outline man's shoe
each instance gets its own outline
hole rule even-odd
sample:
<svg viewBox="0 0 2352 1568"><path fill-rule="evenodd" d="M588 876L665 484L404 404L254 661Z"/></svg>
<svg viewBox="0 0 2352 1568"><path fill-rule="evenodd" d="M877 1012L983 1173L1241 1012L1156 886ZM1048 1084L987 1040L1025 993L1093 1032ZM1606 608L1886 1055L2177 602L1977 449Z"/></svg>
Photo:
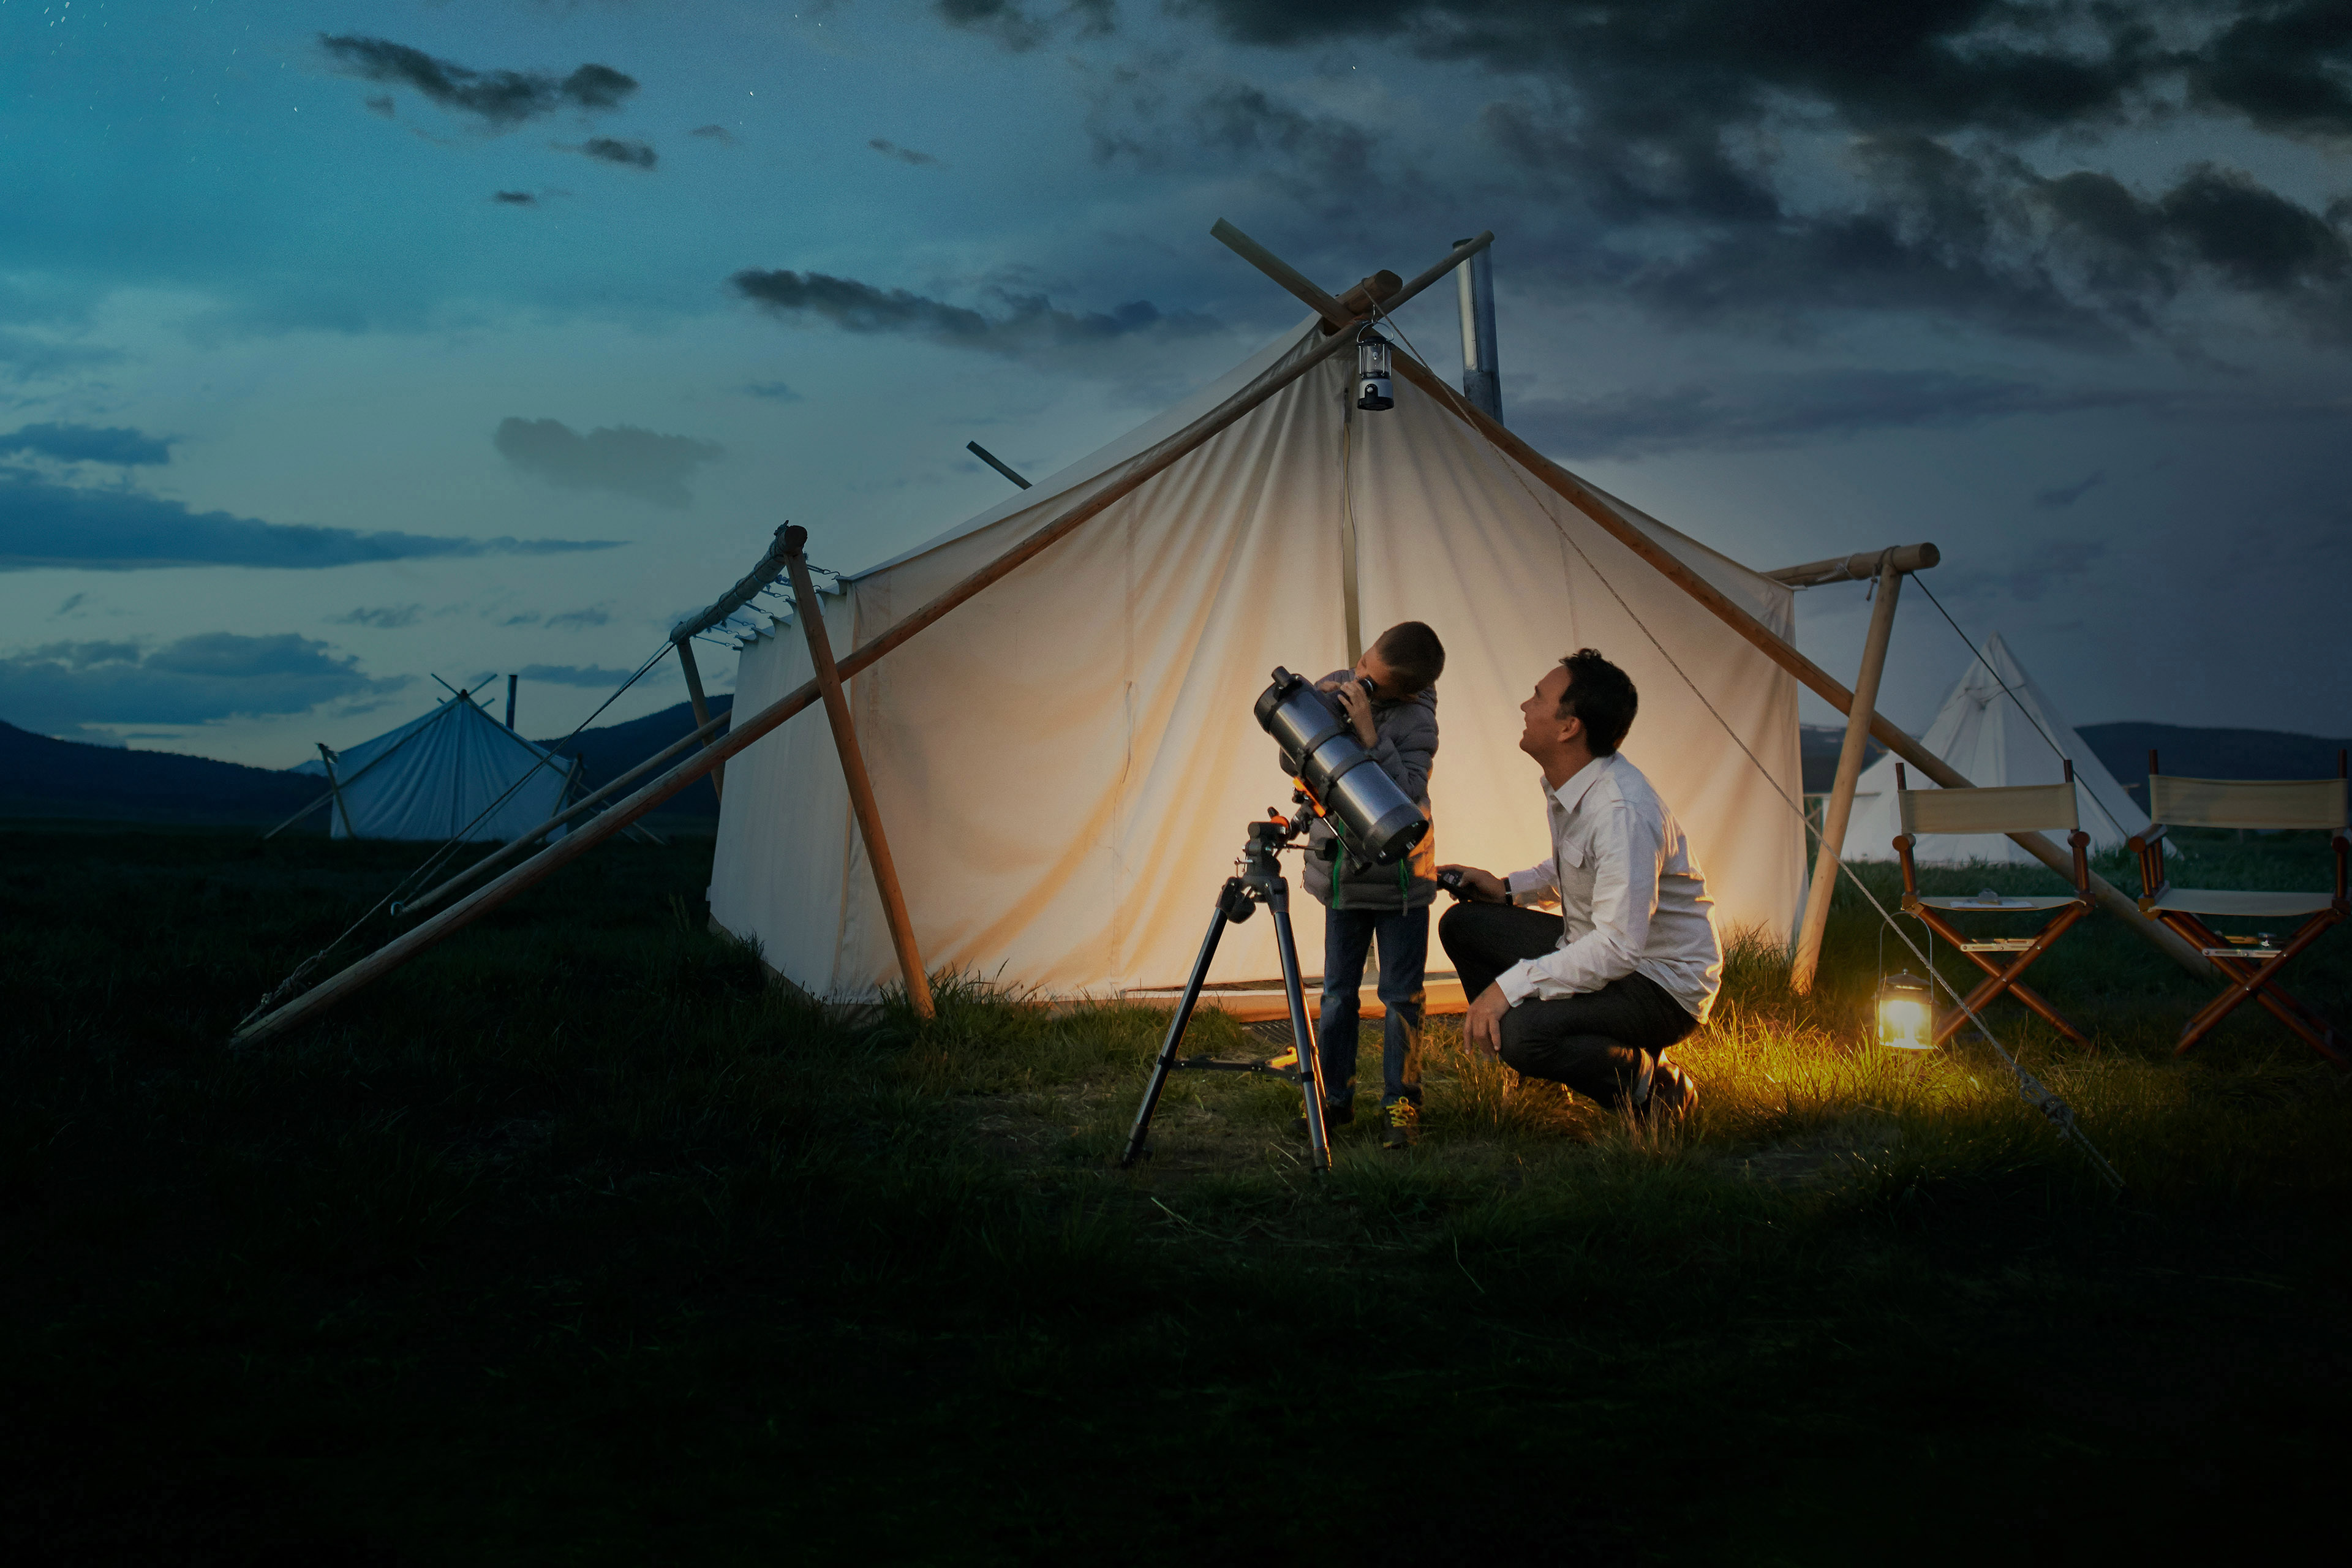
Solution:
<svg viewBox="0 0 2352 1568"><path fill-rule="evenodd" d="M1334 1129L1351 1124L1354 1118L1353 1100L1342 1102L1327 1102L1323 1108L1323 1116L1327 1135ZM1309 1133L1306 1116L1302 1113L1292 1122L1292 1133L1304 1140Z"/></svg>
<svg viewBox="0 0 2352 1568"><path fill-rule="evenodd" d="M1383 1132L1381 1142L1383 1149L1401 1150L1410 1148L1417 1134L1419 1120L1419 1106L1412 1100L1401 1099L1389 1103L1382 1108Z"/></svg>
<svg viewBox="0 0 2352 1568"><path fill-rule="evenodd" d="M1662 1061L1654 1068L1649 1096L1636 1112L1643 1120L1654 1121L1661 1117L1678 1121L1686 1116L1696 1108L1699 1096L1696 1081L1678 1066Z"/></svg>

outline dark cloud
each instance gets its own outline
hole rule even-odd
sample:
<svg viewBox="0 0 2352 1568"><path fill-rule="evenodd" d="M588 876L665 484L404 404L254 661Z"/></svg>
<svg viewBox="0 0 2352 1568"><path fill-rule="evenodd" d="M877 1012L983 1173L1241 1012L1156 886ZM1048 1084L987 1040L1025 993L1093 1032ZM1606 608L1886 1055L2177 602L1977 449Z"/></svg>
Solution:
<svg viewBox="0 0 2352 1568"><path fill-rule="evenodd" d="M711 123L695 128L688 132L689 136L710 140L730 145L735 144L737 139L730 130L717 123Z"/></svg>
<svg viewBox="0 0 2352 1568"><path fill-rule="evenodd" d="M395 101L390 94L370 96L362 101L369 110L386 118L394 118L396 114Z"/></svg>
<svg viewBox="0 0 2352 1568"><path fill-rule="evenodd" d="M786 384L779 382L748 384L741 390L749 395L782 403L803 401L803 395Z"/></svg>
<svg viewBox="0 0 2352 1568"><path fill-rule="evenodd" d="M630 669L561 665L527 665L518 672L523 680L598 689L614 688L627 680L635 672Z"/></svg>
<svg viewBox="0 0 2352 1568"><path fill-rule="evenodd" d="M202 564L313 569L404 559L492 554L538 554L611 548L614 542L481 540L270 523L218 511L195 513L183 503L130 489L70 487L51 483L30 472L0 468L0 572L58 566L113 571Z"/></svg>
<svg viewBox="0 0 2352 1568"><path fill-rule="evenodd" d="M535 71L477 70L382 38L321 34L319 43L341 71L366 80L408 86L446 110L474 115L488 126L503 129L568 108L592 111L616 108L639 84L621 72L601 65L584 63L567 77Z"/></svg>
<svg viewBox="0 0 2352 1568"><path fill-rule="evenodd" d="M290 634L256 637L219 632L191 636L153 649L135 641L58 642L0 658L0 713L23 727L48 734L90 723L203 723L233 717L297 713L328 702L398 689L412 678L376 679L365 676L352 657L337 655L327 643Z"/></svg>
<svg viewBox="0 0 2352 1568"><path fill-rule="evenodd" d="M329 624L341 625L366 626L381 629L400 629L415 625L422 616L423 606L417 603L400 606L360 607L341 615L328 617Z"/></svg>
<svg viewBox="0 0 2352 1568"><path fill-rule="evenodd" d="M935 156L908 148L901 147L885 139L876 138L868 142L869 148L888 156L914 166L937 165L940 161Z"/></svg>
<svg viewBox="0 0 2352 1568"><path fill-rule="evenodd" d="M532 194L526 192L502 190L494 193L493 201L498 204L524 206L538 205L538 198Z"/></svg>
<svg viewBox="0 0 2352 1568"><path fill-rule="evenodd" d="M1057 24L1068 24L1080 37L1102 36L1114 30L1116 0L1070 0L1058 6L1042 6L1034 11L1016 0L934 0L934 9L950 26L991 36L1007 48L1020 53L1035 47L1052 35Z"/></svg>
<svg viewBox="0 0 2352 1568"><path fill-rule="evenodd" d="M0 372L16 382L47 380L77 371L118 362L123 357L120 350L58 341L6 328L0 328Z"/></svg>
<svg viewBox="0 0 2352 1568"><path fill-rule="evenodd" d="M22 426L13 432L0 433L0 454L31 453L68 462L91 462L127 466L169 464L173 437L151 437L134 428L47 423Z"/></svg>
<svg viewBox="0 0 2352 1568"><path fill-rule="evenodd" d="M1360 242L1373 236L1375 212L1392 227L1456 222L1472 207L1516 212L1513 255L1544 284L1631 298L1670 318L1798 333L1822 314L1857 311L1937 316L2043 341L2107 348L2151 333L2187 347L2198 294L2236 294L2331 337L2352 333L2352 200L2319 212L2242 171L2200 164L2153 184L2129 185L2096 165L2103 141L2175 137L2223 113L2271 132L2336 142L2352 138L2352 9L2341 0L2173 0L2160 10L2083 0L1939 0L1906 7L1864 0L1177 0L1174 8L1236 44L1297 51L1361 44L1479 67L1497 89L1475 122L1490 159L1443 180L1413 172L1437 144L1249 82L1200 79L1178 53L1099 71L1088 125L1098 156L1203 168L1224 159ZM977 4L942 9L950 23L1012 35L1045 26L1049 13Z"/></svg>
<svg viewBox="0 0 2352 1568"><path fill-rule="evenodd" d="M2035 507L2045 510L2062 510L2071 508L2092 489L2104 482L2106 477L2105 469L2102 468L2072 484L2044 488L2034 492L2033 500Z"/></svg>
<svg viewBox="0 0 2352 1568"><path fill-rule="evenodd" d="M1575 459L1628 458L1670 451L1756 449L1899 428L1951 427L2026 414L2042 416L2148 404L2152 396L2136 392L2047 388L2026 383L1940 372L1832 370L1746 383L1711 382L1576 403L1523 404L1511 410L1512 423L1546 448Z"/></svg>
<svg viewBox="0 0 2352 1568"><path fill-rule="evenodd" d="M2263 130L2299 137L2336 140L2352 136L2352 10L2336 0L2302 0L2298 3L2251 5L2184 62L2193 100L2204 106L2236 111Z"/></svg>
<svg viewBox="0 0 2352 1568"><path fill-rule="evenodd" d="M1074 312L1055 309L1045 295L996 290L1005 313L995 317L898 289L885 289L859 281L817 273L752 270L739 272L729 281L739 294L784 318L803 322L822 319L849 332L902 333L950 346L1012 355L1093 345L1132 336L1191 336L1218 329L1213 319L1189 312L1164 313L1147 301L1132 301L1108 312Z"/></svg>
<svg viewBox="0 0 2352 1568"><path fill-rule="evenodd" d="M650 171L656 167L657 156L655 150L646 142L606 137L589 138L574 149L589 158L619 165Z"/></svg>
<svg viewBox="0 0 2352 1568"><path fill-rule="evenodd" d="M605 490L671 508L687 508L693 499L687 484L698 467L723 457L723 447L681 436L665 435L633 426L598 427L583 436L555 419L530 420L511 416L502 421L492 437L498 451L516 467L562 489Z"/></svg>
<svg viewBox="0 0 2352 1568"><path fill-rule="evenodd" d="M583 629L609 624L611 617L609 612L601 605L548 616L545 625L551 629Z"/></svg>

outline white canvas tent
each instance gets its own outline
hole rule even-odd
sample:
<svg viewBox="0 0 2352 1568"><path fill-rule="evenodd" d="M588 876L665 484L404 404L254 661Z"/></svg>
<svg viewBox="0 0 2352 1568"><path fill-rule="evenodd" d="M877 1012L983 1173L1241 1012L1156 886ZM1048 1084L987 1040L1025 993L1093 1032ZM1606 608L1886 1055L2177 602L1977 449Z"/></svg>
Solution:
<svg viewBox="0 0 2352 1568"><path fill-rule="evenodd" d="M1366 639L1402 618L1429 621L1449 647L1432 794L1439 858L1510 869L1539 859L1546 848L1538 773L1517 750L1518 702L1562 653L1593 645L1630 670L1643 710L1625 749L1676 808L1708 877L1721 926L1787 932L1804 878L1802 828L1784 800L1801 789L1793 678L1413 385L1399 382L1391 412L1356 412L1349 365L1328 358L1057 544L849 682L849 702L924 961L1056 993L1100 994L1181 984L1249 821L1288 803L1288 786L1250 708L1276 663L1316 676L1348 662L1349 600ZM730 763L710 895L713 915L792 980L820 995L863 996L898 977L892 946L824 718L807 710ZM870 638L1092 492L1116 483L1149 447L1321 342L1311 325L1283 337L1186 403L915 551L845 578L822 605L835 648ZM1630 521L1784 639L1793 632L1792 591L1622 506ZM758 638L740 654L736 710L754 711L812 677L808 647L796 630ZM1276 974L1270 921L1228 932L1213 981ZM1292 901L1306 967L1319 968L1320 910L1302 894ZM1634 620L1637 616L1706 697L1697 697ZM821 559L845 536L820 527L812 547Z"/></svg>
<svg viewBox="0 0 2352 1568"><path fill-rule="evenodd" d="M1923 746L1978 786L2054 784L2063 779L2062 757L2074 762L2080 826L2090 837L2095 851L2116 847L2150 824L2145 811L2135 804L1996 634L1986 640L1981 661L1973 656L1923 738ZM1901 833L1895 801L1897 758L1884 754L1861 773L1843 852L1849 859L1892 859L1892 840ZM1998 835L1938 835L1919 838L1912 853L1920 863L1955 865L1976 861L2029 864L2031 857L2010 838ZM1937 787L1911 768L1907 785L1916 790Z"/></svg>
<svg viewBox="0 0 2352 1568"><path fill-rule="evenodd" d="M331 765L314 761L299 770L328 778L334 789L328 809L333 837L442 842L456 837L473 842L505 841L534 829L562 807L579 759L554 755L509 731L464 697L445 700L429 712L406 724L336 753Z"/></svg>

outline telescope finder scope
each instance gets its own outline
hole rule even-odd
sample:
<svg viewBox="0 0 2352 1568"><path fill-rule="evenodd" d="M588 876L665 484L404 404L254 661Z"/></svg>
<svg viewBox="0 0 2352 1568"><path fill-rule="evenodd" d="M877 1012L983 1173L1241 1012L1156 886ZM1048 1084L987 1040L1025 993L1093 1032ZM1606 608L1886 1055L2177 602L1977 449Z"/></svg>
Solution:
<svg viewBox="0 0 2352 1568"><path fill-rule="evenodd" d="M1377 865L1389 865L1409 854L1428 831L1429 821L1358 741L1349 720L1306 679L1276 666L1270 685L1255 704L1255 718L1280 747L1283 768L1305 789L1352 856Z"/></svg>

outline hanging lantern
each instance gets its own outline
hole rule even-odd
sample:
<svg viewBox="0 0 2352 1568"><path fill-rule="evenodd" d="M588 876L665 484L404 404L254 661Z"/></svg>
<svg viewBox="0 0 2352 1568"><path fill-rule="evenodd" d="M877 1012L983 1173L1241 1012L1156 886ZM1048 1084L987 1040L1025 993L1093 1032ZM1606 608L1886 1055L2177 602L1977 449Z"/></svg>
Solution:
<svg viewBox="0 0 2352 1568"><path fill-rule="evenodd" d="M1391 365L1391 344L1371 326L1368 325L1360 331L1357 340L1359 395L1356 407L1367 411L1385 411L1393 407Z"/></svg>
<svg viewBox="0 0 2352 1568"><path fill-rule="evenodd" d="M1876 994L1875 1009L1878 1044L1890 1048L1908 1050L1927 1050L1935 1047L1933 994L1928 983L1906 972L1883 978Z"/></svg>

